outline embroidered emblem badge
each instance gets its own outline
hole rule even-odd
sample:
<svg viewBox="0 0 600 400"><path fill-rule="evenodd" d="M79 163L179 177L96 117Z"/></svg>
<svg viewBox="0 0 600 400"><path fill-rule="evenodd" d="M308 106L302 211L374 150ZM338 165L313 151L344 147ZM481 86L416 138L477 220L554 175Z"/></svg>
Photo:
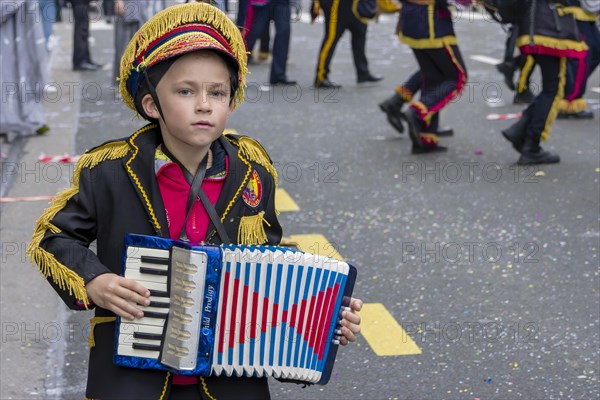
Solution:
<svg viewBox="0 0 600 400"><path fill-rule="evenodd" d="M253 208L257 207L260 203L262 196L262 184L259 175L255 169L253 172L246 187L244 189L242 193L242 197L244 202L249 206Z"/></svg>

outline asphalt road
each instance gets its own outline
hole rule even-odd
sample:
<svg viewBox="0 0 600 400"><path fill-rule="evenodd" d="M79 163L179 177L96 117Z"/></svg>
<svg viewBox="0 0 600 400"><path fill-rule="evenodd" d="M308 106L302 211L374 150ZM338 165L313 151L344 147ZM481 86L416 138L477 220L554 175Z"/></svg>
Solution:
<svg viewBox="0 0 600 400"><path fill-rule="evenodd" d="M487 121L487 114L520 112L493 66L470 58L477 55L501 59L505 35L499 26L464 14L455 23L470 78L466 92L442 112L442 123L454 127L455 137L441 139L449 148L447 154L411 155L409 137L397 134L388 124L376 104L392 94L393 88L417 68L410 50L394 37L395 19L387 17L369 27L368 54L371 72L386 76L382 82L369 88L357 87L348 34L340 41L332 65L331 79L343 85L343 89L314 91L311 86L324 25L294 22L288 76L299 84L286 89L261 87L268 81L269 64L252 65L246 102L233 115L229 127L262 141L277 166L281 185L297 203L301 211L279 215L286 235L321 234L360 272L354 295L369 303L381 303L421 349L421 355L378 356L365 338L339 351L332 380L326 387L304 387L270 381L274 399L587 399L600 397L599 319L600 173L598 113L599 93L588 90L586 97L596 109L594 121L556 121L547 147L562 155L559 165L525 168L514 165L517 155L499 132L512 121ZM8 256L7 243L23 243L44 204L10 203L2 208L3 377L1 398L81 398L86 374L87 353L85 336L89 314L66 312L31 267L25 266L32 279L10 272L25 261ZM57 110L56 120L67 112L73 133L62 139L64 151L76 155L103 141L128 135L141 123L121 104L111 88L109 70L71 76L67 59L54 67L61 85L77 79L76 98L68 110ZM59 340L33 340L34 352L26 352L31 339L10 332L54 319L71 330ZM112 31L96 23L93 57L101 63L112 62ZM10 286L31 287L48 302L34 301L40 313L23 317L13 309L26 306ZM42 185L20 180L8 195L52 195ZM36 390L15 383L16 371L26 375L30 368L42 385ZM28 143L30 157L44 148L32 143ZM589 84L590 89L600 87L598 70ZM38 367L28 368L29 358ZM61 135L60 128L49 135Z"/></svg>

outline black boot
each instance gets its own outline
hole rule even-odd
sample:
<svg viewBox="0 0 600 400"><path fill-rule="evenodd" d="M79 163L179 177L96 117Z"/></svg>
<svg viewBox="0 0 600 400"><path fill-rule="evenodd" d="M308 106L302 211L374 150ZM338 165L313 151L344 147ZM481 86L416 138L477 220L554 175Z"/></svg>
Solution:
<svg viewBox="0 0 600 400"><path fill-rule="evenodd" d="M519 165L553 164L560 162L560 155L543 150L539 144L538 138L527 137L523 146L522 150L522 154L517 163Z"/></svg>
<svg viewBox="0 0 600 400"><path fill-rule="evenodd" d="M419 119L414 110L410 109L405 113L408 124L409 129L409 133L412 143L412 154L422 154L436 152L441 152L448 151L446 147L438 145L437 142L437 137L435 143L429 142L422 137L422 131Z"/></svg>
<svg viewBox="0 0 600 400"><path fill-rule="evenodd" d="M402 123L402 114L401 109L404 103L404 99L396 93L386 100L379 104L379 108L385 113L387 117L387 121L400 133L404 133L404 127Z"/></svg>
<svg viewBox="0 0 600 400"><path fill-rule="evenodd" d="M521 153L527 131L527 127L530 121L530 115L526 110L518 121L508 128L503 130L502 129L502 134L506 139L512 143L513 147L517 152Z"/></svg>

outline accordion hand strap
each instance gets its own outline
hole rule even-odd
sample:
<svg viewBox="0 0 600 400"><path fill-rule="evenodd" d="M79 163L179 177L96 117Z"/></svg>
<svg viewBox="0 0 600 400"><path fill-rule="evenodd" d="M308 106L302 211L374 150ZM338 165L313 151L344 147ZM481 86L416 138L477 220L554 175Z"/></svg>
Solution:
<svg viewBox="0 0 600 400"><path fill-rule="evenodd" d="M231 244L231 242L213 204L210 201L202 188L202 184L207 168L208 153L200 163L194 175L191 174L163 144L162 149L163 153L180 166L186 180L190 185L190 190L186 207L186 214L183 226L179 236L180 241L189 242L186 231L187 221L193 207L195 199L199 197L222 242L226 244Z"/></svg>

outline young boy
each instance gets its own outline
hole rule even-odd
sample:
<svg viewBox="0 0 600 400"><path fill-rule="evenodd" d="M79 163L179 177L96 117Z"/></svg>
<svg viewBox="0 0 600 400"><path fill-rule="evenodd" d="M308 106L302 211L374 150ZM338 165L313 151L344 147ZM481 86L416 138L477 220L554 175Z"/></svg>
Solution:
<svg viewBox="0 0 600 400"><path fill-rule="evenodd" d="M95 308L90 335L90 357L86 397L100 399L269 398L267 378L187 377L162 371L118 367L113 362L116 315L132 321L143 316L142 306L148 305L150 293L142 284L119 276L125 235L131 233L190 240L190 244L234 242L241 244L278 244L283 231L276 217L274 195L277 179L273 165L263 148L251 138L222 135L228 119L236 105L243 101L245 77L247 71L245 47L238 28L217 8L201 3L188 3L166 9L149 20L132 39L121 61L120 90L125 103L152 122L126 139L111 141L87 152L81 159L74 173L72 186L60 194L38 220L28 254L68 306L73 309ZM354 341L359 331L361 301L353 298L350 311L344 311L341 344ZM97 241L97 254L87 248L92 241ZM208 200L202 201L202 191L197 191L199 181Z"/></svg>

